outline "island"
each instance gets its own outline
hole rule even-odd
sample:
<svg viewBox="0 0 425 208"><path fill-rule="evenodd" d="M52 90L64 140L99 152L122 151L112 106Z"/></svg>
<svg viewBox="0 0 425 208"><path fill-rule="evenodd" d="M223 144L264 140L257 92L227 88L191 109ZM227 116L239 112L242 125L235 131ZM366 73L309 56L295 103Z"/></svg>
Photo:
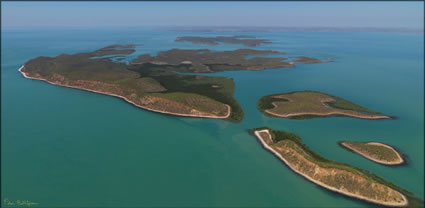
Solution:
<svg viewBox="0 0 425 208"><path fill-rule="evenodd" d="M256 57L249 59L244 58L248 56L275 54L285 54L281 52L266 50L260 50L240 49L232 51L214 52L205 49L195 50L186 50L176 49L160 52L154 58L148 54L142 54L128 64L119 62L124 56L135 52L135 44L127 45L112 45L94 51L74 54L61 54L55 57L38 57L28 61L21 66L19 70L24 77L45 81L51 84L94 92L118 97L138 107L155 112L180 116L224 119L232 121L241 121L243 113L239 103L233 98L234 82L230 78L218 76L205 76L191 73L201 73L234 70L261 70L269 68L294 67L290 63L284 62L285 58L274 58Z"/></svg>
<svg viewBox="0 0 425 208"><path fill-rule="evenodd" d="M129 54L134 53L135 51L136 44L120 45L116 44L114 45L106 46L106 47L99 49L90 53L81 53L78 55L83 56L97 57L108 56L126 55Z"/></svg>
<svg viewBox="0 0 425 208"><path fill-rule="evenodd" d="M268 50L239 49L231 51L211 51L207 49L188 50L182 49L171 49L171 50L160 52L155 56L153 57L149 54L143 54L139 56L130 63L134 65L141 64L148 64L161 65L164 67L171 67L173 71L186 72L194 72L198 73L240 70L259 70L279 68L290 67L294 67L294 63L284 61L288 58L280 57L259 57L266 55L286 55L287 53L276 51ZM313 58L301 59L296 63L309 63L313 60L316 60L316 63L323 63L328 61L323 61ZM254 56L248 59L246 58L250 56Z"/></svg>
<svg viewBox="0 0 425 208"><path fill-rule="evenodd" d="M296 59L290 62L293 63L301 63L305 64L314 63L321 63L333 61L329 58L326 58L326 61L319 60L314 58L302 56L297 56L299 57L291 57L289 58L294 58Z"/></svg>
<svg viewBox="0 0 425 208"><path fill-rule="evenodd" d="M268 40L262 39L257 39L256 37L252 36L238 35L240 36L223 36L209 37L205 37L187 36L179 37L174 41L178 42L182 42L186 41L199 44L218 45L219 45L219 42L225 43L236 44L241 44L243 45L252 47L257 46L261 44L268 44L272 43Z"/></svg>
<svg viewBox="0 0 425 208"><path fill-rule="evenodd" d="M399 165L404 163L404 160L400 153L390 146L382 143L374 142L353 142L343 141L338 143L342 147L350 151L358 154L370 160L380 164L387 165Z"/></svg>
<svg viewBox="0 0 425 208"><path fill-rule="evenodd" d="M368 202L386 206L419 206L422 202L411 193L367 171L344 164L326 159L309 149L301 140L297 135L283 131L275 130L265 127L248 130L254 135L265 149L269 151L290 168L291 170L317 185L331 191Z"/></svg>
<svg viewBox="0 0 425 208"><path fill-rule="evenodd" d="M318 117L338 116L342 116L366 119L390 119L391 117L378 112L373 111L348 101L340 97L314 91L296 91L294 92L274 94L261 97L257 102L257 107L261 112L267 116L272 116L293 119L306 119Z"/></svg>

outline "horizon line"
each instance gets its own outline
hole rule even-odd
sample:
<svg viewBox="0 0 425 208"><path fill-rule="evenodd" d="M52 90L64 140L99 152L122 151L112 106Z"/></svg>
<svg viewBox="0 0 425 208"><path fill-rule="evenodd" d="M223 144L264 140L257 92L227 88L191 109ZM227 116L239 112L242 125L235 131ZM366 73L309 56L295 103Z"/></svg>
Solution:
<svg viewBox="0 0 425 208"><path fill-rule="evenodd" d="M183 25L117 25L82 26L63 26L47 25L43 26L40 25L36 26L1 26L1 29L72 29L90 29L125 28L133 29L138 28L148 28L166 31L183 32L391 32L414 33L424 33L424 28L402 27L382 27L360 26L289 26L205 26L195 25L191 26Z"/></svg>

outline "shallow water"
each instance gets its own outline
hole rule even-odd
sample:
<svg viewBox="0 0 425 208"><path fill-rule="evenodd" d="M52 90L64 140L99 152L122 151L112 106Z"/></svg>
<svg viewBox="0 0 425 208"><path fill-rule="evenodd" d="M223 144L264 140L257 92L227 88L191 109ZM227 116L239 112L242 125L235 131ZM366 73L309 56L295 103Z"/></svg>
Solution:
<svg viewBox="0 0 425 208"><path fill-rule="evenodd" d="M64 53L75 53L95 50L111 44L144 43L130 59L142 53L155 54L160 51L176 48L193 49L204 48L219 51L246 47L240 45L222 44L215 46L194 44L187 42L173 42L176 37L184 35L205 35L197 32L163 32L146 29L110 29L2 29L2 100L1 124L2 148L2 200L29 200L43 206L66 207L89 206L229 206L366 207L370 205L325 190L307 181L290 170L271 154L263 149L253 136L248 134L247 129L264 126L296 133L314 151L329 159L350 164L370 171L424 198L424 126L423 36L414 34L380 33L235 33L270 39L274 44L263 45L255 49L270 49L317 58L331 57L334 62L321 64L298 64L293 68L274 69L262 71L244 71L222 72L208 75L232 77L236 84L235 97L244 110L244 118L239 124L221 120L167 116L139 109L117 98L48 84L40 81L25 79L17 70L23 63L38 56L54 56ZM298 90L316 90L339 96L365 107L398 117L394 120L367 120L340 117L293 120L265 117L256 108L256 101L263 95ZM407 156L407 166L391 167L379 165L340 148L336 143L341 140L376 141L391 144ZM227 33L208 33L208 35L235 35Z"/></svg>

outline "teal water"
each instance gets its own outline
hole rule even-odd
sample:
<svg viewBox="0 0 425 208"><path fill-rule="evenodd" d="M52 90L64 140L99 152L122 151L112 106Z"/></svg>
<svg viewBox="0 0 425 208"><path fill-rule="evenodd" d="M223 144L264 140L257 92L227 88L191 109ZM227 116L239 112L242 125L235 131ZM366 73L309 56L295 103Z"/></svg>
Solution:
<svg viewBox="0 0 425 208"><path fill-rule="evenodd" d="M264 126L297 133L311 149L329 159L350 164L370 171L412 192L423 199L424 191L424 84L423 35L388 33L241 33L269 39L274 43L256 49L270 49L318 58L331 57L334 63L299 65L294 68L275 69L262 71L239 71L218 73L213 75L232 77L236 84L235 97L244 109L244 120L238 124L220 120L167 116L138 109L117 98L52 85L39 81L26 79L16 70L27 60L37 57L96 50L110 44L144 43L131 58L143 53L155 54L160 51L175 48L207 48L218 51L236 49L244 46L225 44L217 46L199 45L186 42L174 42L175 37L183 35L205 35L205 33L185 32L162 32L145 29L2 29L1 105L2 200L29 200L45 207L87 207L162 206L197 207L201 206L278 207L370 207L371 205L330 192L310 183L290 170L272 155L261 147L254 137L248 134L247 129ZM339 96L371 109L395 116L397 120L381 120L375 121L341 117L304 120L292 120L266 117L256 110L256 102L262 95L297 90L316 90ZM387 167L374 163L337 146L339 140L379 141L393 145L408 157L408 164L400 167ZM208 33L208 35L238 35L238 33Z"/></svg>

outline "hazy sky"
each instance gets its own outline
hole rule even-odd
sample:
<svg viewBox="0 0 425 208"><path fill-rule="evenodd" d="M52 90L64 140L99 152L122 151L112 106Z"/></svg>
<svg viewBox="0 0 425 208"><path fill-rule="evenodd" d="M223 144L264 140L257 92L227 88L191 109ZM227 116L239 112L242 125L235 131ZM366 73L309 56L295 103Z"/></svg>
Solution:
<svg viewBox="0 0 425 208"><path fill-rule="evenodd" d="M390 27L423 28L424 8L424 2L2 2L2 27L44 26L55 27L60 26L65 27L70 26L97 27L112 26L297 26L304 27L311 26L318 27L322 26L337 27Z"/></svg>

